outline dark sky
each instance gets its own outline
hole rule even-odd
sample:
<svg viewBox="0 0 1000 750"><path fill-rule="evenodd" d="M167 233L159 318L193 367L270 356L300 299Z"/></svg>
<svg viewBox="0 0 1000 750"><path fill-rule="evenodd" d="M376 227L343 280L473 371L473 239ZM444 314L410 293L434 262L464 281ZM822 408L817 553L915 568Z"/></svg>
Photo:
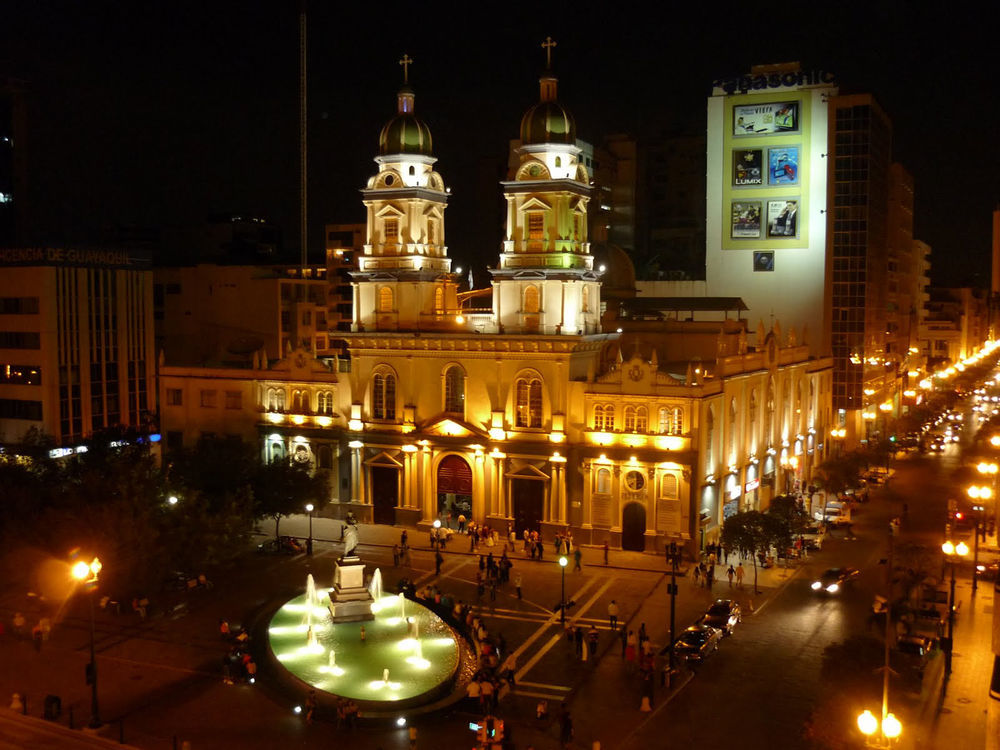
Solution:
<svg viewBox="0 0 1000 750"><path fill-rule="evenodd" d="M894 157L915 174L917 237L933 245L933 275L939 283L965 283L973 273L987 284L991 213L1000 197L1000 90L996 58L998 13L955 2L927 14L902 3L775 4L661 3L651 12L631 3L508 3L355 3L309 0L310 243L320 246L324 222L361 222L364 217L358 191L372 172L379 128L393 114L403 52L416 60L410 72L418 111L432 128L439 169L453 193L447 215L450 254L483 269L497 256L500 235L496 217L508 139L516 137L522 112L536 101L542 38L553 35L561 99L576 115L580 136L593 142L616 131L643 135L675 124L703 132L706 100L714 77L745 72L753 64L794 60L837 73L843 92L873 92L894 121ZM287 247L298 248L298 4L296 0L135 2L12 0L0 5L0 73L25 79L29 86L31 201L50 238L72 237L81 230L127 224L160 227L168 233L198 225L213 212L257 213L282 226Z"/></svg>

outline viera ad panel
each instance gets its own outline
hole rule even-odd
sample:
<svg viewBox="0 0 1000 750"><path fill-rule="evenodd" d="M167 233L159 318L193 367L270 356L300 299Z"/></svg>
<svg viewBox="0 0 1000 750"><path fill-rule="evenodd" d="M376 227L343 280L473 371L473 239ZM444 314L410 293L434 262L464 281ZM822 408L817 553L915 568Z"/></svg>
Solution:
<svg viewBox="0 0 1000 750"><path fill-rule="evenodd" d="M772 102L770 103L737 105L733 109L733 136L750 136L799 132L799 101Z"/></svg>

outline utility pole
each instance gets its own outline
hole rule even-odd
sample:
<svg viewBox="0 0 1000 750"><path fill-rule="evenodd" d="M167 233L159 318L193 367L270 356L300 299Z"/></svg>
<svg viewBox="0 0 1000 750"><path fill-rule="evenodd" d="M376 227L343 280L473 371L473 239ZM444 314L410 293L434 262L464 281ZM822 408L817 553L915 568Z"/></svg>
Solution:
<svg viewBox="0 0 1000 750"><path fill-rule="evenodd" d="M678 567L678 560L680 555L675 542L671 542L669 548L668 557L668 561L670 569L670 582L668 585L668 592L670 596L670 623L668 655L669 663L669 673L671 678L675 667L673 646L674 642L676 610L676 597L678 592L678 588L676 582L676 575Z"/></svg>
<svg viewBox="0 0 1000 750"><path fill-rule="evenodd" d="M307 59L306 6L307 0L300 0L299 30L300 34L300 110L299 115L300 137L300 220L301 242L301 267L305 269L307 262Z"/></svg>

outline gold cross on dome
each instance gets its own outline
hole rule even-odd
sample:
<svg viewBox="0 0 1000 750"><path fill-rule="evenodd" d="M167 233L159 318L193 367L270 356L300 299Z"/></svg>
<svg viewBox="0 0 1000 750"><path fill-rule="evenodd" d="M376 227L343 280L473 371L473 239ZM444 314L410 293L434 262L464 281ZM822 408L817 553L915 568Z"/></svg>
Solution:
<svg viewBox="0 0 1000 750"><path fill-rule="evenodd" d="M551 69L551 59L552 49L558 44L552 40L550 36L547 36L545 42L541 43L541 47L545 49L547 58L547 67Z"/></svg>
<svg viewBox="0 0 1000 750"><path fill-rule="evenodd" d="M405 52L403 58L399 60L399 64L404 67L404 83L408 83L408 66L414 62Z"/></svg>

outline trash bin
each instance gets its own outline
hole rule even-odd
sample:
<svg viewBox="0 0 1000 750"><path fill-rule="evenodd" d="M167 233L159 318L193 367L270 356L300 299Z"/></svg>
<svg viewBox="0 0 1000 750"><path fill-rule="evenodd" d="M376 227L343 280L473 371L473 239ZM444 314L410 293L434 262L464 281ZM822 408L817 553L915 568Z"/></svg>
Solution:
<svg viewBox="0 0 1000 750"><path fill-rule="evenodd" d="M61 715L61 700L59 696L50 694L45 697L44 702L44 718L51 721L58 721Z"/></svg>

